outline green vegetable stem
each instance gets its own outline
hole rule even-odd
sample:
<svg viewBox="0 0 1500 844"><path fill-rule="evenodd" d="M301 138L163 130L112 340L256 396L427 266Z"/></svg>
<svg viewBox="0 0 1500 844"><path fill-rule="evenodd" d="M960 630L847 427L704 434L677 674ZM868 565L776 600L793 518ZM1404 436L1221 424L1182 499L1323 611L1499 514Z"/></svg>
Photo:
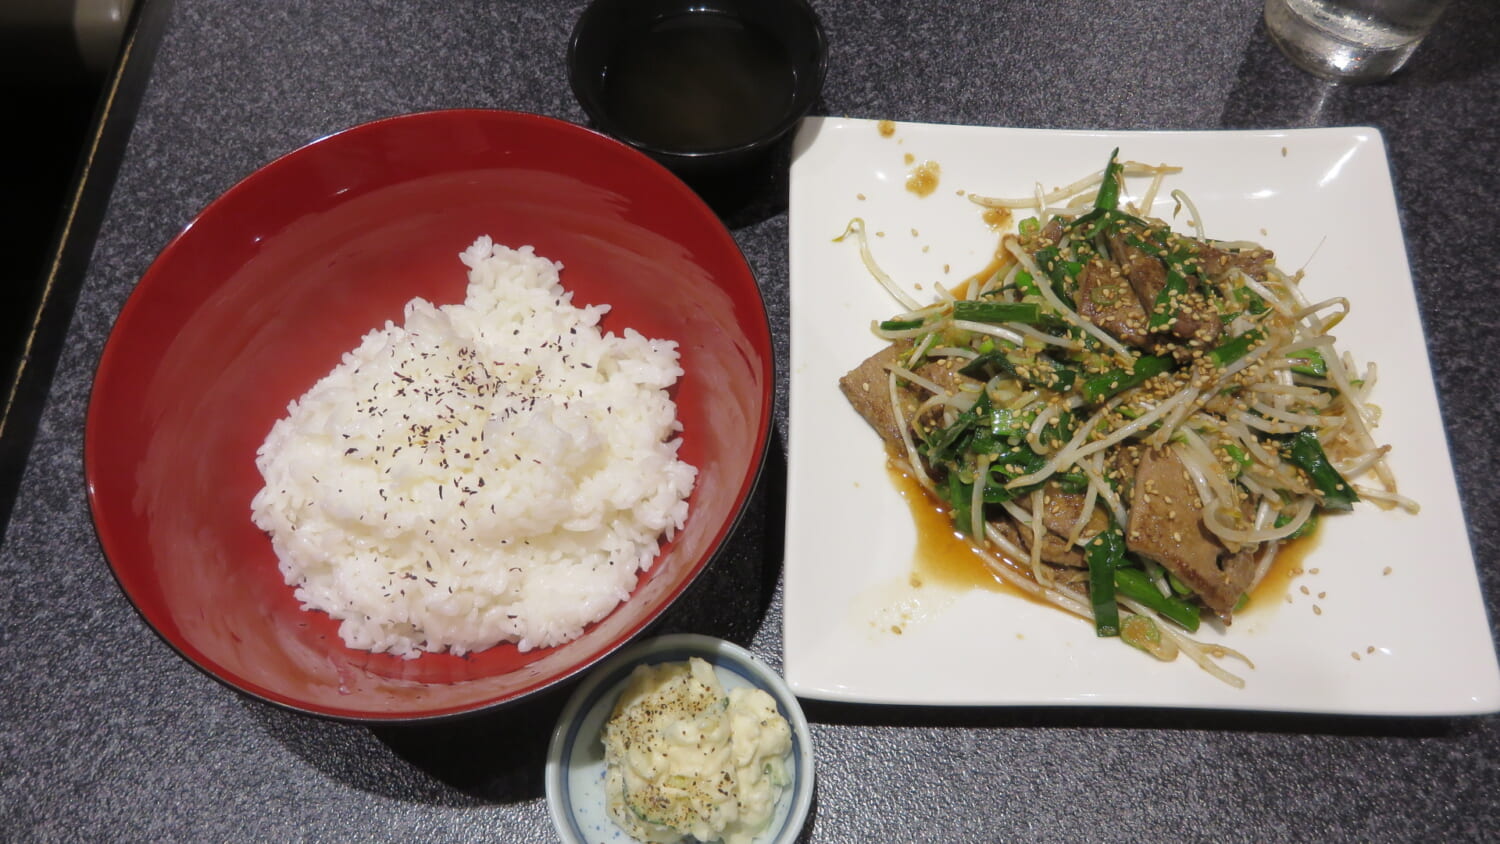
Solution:
<svg viewBox="0 0 1500 844"><path fill-rule="evenodd" d="M1321 495L1323 507L1332 510L1350 510L1359 499L1353 488L1333 466L1322 448L1315 431L1309 428L1292 435L1285 440L1285 453L1288 460L1304 472Z"/></svg>

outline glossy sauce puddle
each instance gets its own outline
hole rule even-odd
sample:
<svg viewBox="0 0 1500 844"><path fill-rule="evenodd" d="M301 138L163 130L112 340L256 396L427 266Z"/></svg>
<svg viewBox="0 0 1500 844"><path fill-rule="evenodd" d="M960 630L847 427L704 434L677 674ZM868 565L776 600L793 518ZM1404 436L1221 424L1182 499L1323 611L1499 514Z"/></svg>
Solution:
<svg viewBox="0 0 1500 844"><path fill-rule="evenodd" d="M947 509L933 501L912 476L888 461L886 469L892 485L907 504L916 530L917 538L904 595L889 603L876 627L899 635L904 630L903 624L924 620L935 610L950 603L957 594L972 590L983 590L1011 595L1044 606L1049 604L1002 581L972 549L967 541L953 529ZM1309 536L1283 544L1267 574L1251 593L1251 600L1239 616L1246 621L1259 620L1269 611L1283 604L1294 580L1306 572L1302 563L1317 544L1317 532ZM923 590L943 592L925 601L920 600Z"/></svg>

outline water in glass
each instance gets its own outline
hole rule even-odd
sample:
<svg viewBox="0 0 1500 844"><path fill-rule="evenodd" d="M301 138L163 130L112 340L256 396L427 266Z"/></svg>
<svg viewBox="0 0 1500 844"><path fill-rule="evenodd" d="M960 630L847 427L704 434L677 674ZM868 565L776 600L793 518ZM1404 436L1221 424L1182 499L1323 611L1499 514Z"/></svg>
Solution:
<svg viewBox="0 0 1500 844"><path fill-rule="evenodd" d="M1267 0L1264 13L1268 32L1285 54L1300 67L1319 76L1347 81L1373 81L1387 77L1403 66L1441 14L1448 0Z"/></svg>

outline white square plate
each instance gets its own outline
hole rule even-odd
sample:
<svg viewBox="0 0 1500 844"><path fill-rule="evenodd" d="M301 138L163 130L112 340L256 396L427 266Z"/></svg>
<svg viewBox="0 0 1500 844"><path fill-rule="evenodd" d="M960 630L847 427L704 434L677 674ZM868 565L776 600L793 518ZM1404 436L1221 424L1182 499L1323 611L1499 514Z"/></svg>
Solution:
<svg viewBox="0 0 1500 844"><path fill-rule="evenodd" d="M1065 132L900 123L888 137L870 120L822 118L805 120L796 139L790 189L791 380L785 583L785 674L794 691L803 697L855 702L946 705L1109 705L1374 714L1467 714L1500 710L1500 674L1451 468L1401 233L1383 140L1370 128L1210 132ZM1350 515L1326 519L1299 577L1248 609L1226 633L1203 626L1196 638L1233 647L1254 660L1254 669L1226 662L1247 684L1235 690L1183 658L1164 664L1113 639L1097 639L1089 623L1005 591L910 583L917 535L911 512L888 475L882 442L839 393L838 378L882 346L868 326L901 310L863 267L854 238L834 243L853 217L865 219L876 262L921 303L932 300L934 282L955 283L985 267L999 238L962 192L1022 197L1099 171L1115 146L1122 159L1179 165L1151 212L1173 220L1168 188L1182 188L1197 205L1210 238L1257 240L1274 250L1283 269L1307 268L1303 288L1311 300L1347 295L1353 312L1333 333L1361 365L1374 360L1380 369L1374 400L1385 412L1376 439L1394 446L1390 458L1402 493L1421 503L1419 515L1362 504ZM905 187L912 169L928 160L940 165L939 187L924 198Z"/></svg>

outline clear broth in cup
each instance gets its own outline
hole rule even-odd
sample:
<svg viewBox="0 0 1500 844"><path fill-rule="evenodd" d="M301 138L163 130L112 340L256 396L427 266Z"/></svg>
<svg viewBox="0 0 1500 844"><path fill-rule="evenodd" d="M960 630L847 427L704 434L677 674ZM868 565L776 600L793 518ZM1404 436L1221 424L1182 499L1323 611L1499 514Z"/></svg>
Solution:
<svg viewBox="0 0 1500 844"><path fill-rule="evenodd" d="M755 141L775 129L792 107L796 82L794 65L786 49L772 36L748 21L710 11L680 13L660 20L622 46L608 64L603 79L603 107L632 140L669 151L693 153L728 149Z"/></svg>

